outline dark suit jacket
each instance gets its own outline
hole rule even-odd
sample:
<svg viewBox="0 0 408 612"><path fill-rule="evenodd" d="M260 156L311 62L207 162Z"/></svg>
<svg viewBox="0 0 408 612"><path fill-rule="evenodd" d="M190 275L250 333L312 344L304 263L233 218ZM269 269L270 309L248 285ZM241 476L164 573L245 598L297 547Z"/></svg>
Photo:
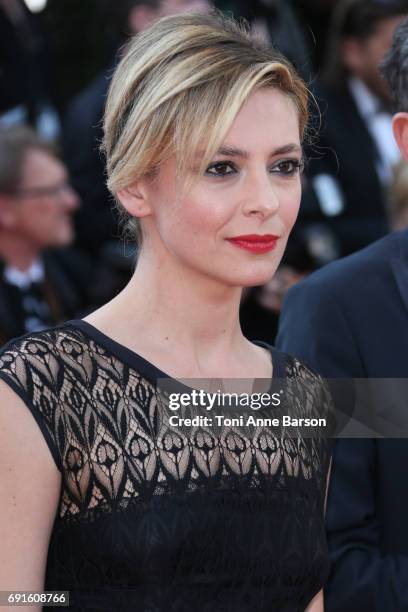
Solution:
<svg viewBox="0 0 408 612"><path fill-rule="evenodd" d="M326 266L291 289L284 303L277 343L280 348L303 359L325 377L351 377L408 378L408 229L388 236L356 254ZM327 527L332 559L332 574L326 590L326 612L408 612L408 439L338 439L335 446L327 512Z"/></svg>
<svg viewBox="0 0 408 612"><path fill-rule="evenodd" d="M45 278L48 289L46 292L44 282L44 299L51 307L51 300L53 305L52 312L53 319L52 324L58 324L68 319L84 316L95 306L95 286L97 282L96 275L97 270L95 265L82 253L70 248L48 249L42 255L42 260L44 264ZM15 302L15 298L9 290L10 286L3 280L3 272L4 262L0 261L0 345L15 337L22 335L26 331L23 326L23 317L21 305Z"/></svg>
<svg viewBox="0 0 408 612"><path fill-rule="evenodd" d="M348 255L382 237L387 231L386 208L384 190L377 173L376 164L379 155L376 144L367 127L365 120L361 115L348 88L337 90L324 88L320 84L314 92L322 114L322 122L316 143L305 151L309 159L306 171L306 184L303 195L300 216L300 223L322 222L330 228L338 239L341 255ZM316 176L323 174L331 176L336 183L344 205L343 212L336 216L328 216L323 212L312 183Z"/></svg>

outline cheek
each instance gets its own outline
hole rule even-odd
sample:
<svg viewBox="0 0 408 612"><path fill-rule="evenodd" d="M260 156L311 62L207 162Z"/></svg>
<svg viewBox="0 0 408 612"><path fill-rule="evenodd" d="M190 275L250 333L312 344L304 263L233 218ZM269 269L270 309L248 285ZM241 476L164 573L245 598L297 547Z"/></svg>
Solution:
<svg viewBox="0 0 408 612"><path fill-rule="evenodd" d="M169 222L168 228L174 236L182 237L186 236L193 237L197 239L204 238L208 239L209 235L216 236L217 231L221 229L228 221L230 217L230 213L225 201L225 199L209 198L207 194L207 197L189 197L177 205L172 205L167 210L167 215ZM167 225L166 220L163 224Z"/></svg>
<svg viewBox="0 0 408 612"><path fill-rule="evenodd" d="M44 219L41 225L44 227L40 228L39 227L39 232L43 234L47 229L48 228L57 226L56 225L56 216L54 212L54 211L49 210L48 207L43 210L40 218Z"/></svg>
<svg viewBox="0 0 408 612"><path fill-rule="evenodd" d="M297 185L293 185L292 189L288 190L282 190L280 201L280 216L285 226L287 233L289 233L293 226L299 213L301 197L301 184L299 180Z"/></svg>
<svg viewBox="0 0 408 612"><path fill-rule="evenodd" d="M53 233L59 232L59 231L66 221L61 215L59 210L51 203L42 205L35 213L32 217L31 226L36 234L37 236L46 237L47 240L53 237ZM39 224L38 220L42 220Z"/></svg>
<svg viewBox="0 0 408 612"><path fill-rule="evenodd" d="M26 207L20 216L18 223L20 224L18 225L31 233L38 234L41 230L42 226L47 224L47 217L43 213L43 211L33 204L31 207Z"/></svg>
<svg viewBox="0 0 408 612"><path fill-rule="evenodd" d="M188 214L187 223L191 223L198 235L210 235L216 237L218 231L222 229L227 222L229 221L230 217L227 207L219 204L215 201L209 201L196 205L191 205L188 209Z"/></svg>

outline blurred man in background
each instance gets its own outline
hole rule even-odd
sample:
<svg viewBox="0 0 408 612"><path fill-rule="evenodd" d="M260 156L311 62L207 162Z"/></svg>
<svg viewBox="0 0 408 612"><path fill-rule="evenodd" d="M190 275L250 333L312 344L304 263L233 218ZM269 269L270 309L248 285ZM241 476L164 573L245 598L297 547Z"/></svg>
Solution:
<svg viewBox="0 0 408 612"><path fill-rule="evenodd" d="M390 46L395 28L408 13L408 0L339 0L333 15L325 66L314 90L322 113L322 124L316 146L309 151L310 159L306 174L308 180L303 196L300 219L304 222L305 233L312 241L320 233L311 231L318 223L332 237L331 259L352 253L384 235L388 231L386 209L386 189L392 177L392 168L401 158L392 134L392 103L385 83L378 69L378 64Z"/></svg>
<svg viewBox="0 0 408 612"><path fill-rule="evenodd" d="M322 268L291 289L284 303L277 342L280 348L307 361L320 374L329 378L373 378L408 379L408 229L387 236L359 252ZM336 439L326 517L332 561L332 575L325 590L326 612L408 612L408 478L408 440L379 438L351 439ZM397 112L393 119L393 133L404 158L408 161L408 18L396 30L393 44L383 66ZM393 419L393 401L389 396L381 407L383 419ZM377 397L372 397L375 412ZM397 431L404 435L403 428Z"/></svg>
<svg viewBox="0 0 408 612"><path fill-rule="evenodd" d="M0 344L13 337L47 327L78 315L88 307L90 298L88 288L91 269L85 258L66 248L74 241L73 213L79 208L79 198L70 185L66 168L56 156L52 148L39 139L31 129L21 126L0 129Z"/></svg>

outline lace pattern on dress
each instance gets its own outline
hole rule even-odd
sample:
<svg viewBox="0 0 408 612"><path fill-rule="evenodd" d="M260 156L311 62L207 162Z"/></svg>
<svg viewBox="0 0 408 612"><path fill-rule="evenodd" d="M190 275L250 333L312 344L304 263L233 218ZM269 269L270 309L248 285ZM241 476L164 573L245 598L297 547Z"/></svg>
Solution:
<svg viewBox="0 0 408 612"><path fill-rule="evenodd" d="M167 425L164 415L163 395L158 393L155 382L147 379L81 330L69 325L24 337L5 347L0 358L0 376L12 385L26 401L40 425L63 477L63 484L58 517L65 523L79 516L92 518L113 508L123 509L132 504L172 492L195 491L208 486L209 481L238 488L263 486L271 490L290 490L294 479L314 486L319 506L323 506L331 442L323 439L277 438L270 429L257 427L250 433L247 428L228 428L218 437L204 428L192 428L190 437ZM330 398L320 378L299 361L290 357L287 361L287 394L292 417L323 417L330 414Z"/></svg>

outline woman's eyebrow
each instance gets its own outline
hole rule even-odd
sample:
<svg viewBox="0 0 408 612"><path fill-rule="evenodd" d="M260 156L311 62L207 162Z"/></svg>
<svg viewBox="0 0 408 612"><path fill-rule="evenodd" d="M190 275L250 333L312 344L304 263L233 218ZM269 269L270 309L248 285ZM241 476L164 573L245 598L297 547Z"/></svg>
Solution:
<svg viewBox="0 0 408 612"><path fill-rule="evenodd" d="M217 154L225 156L249 158L250 154L249 152L232 146L224 145L217 151ZM301 147L297 144L291 143L278 148L271 152L270 157L282 154L293 153L291 152L301 153L302 151Z"/></svg>

